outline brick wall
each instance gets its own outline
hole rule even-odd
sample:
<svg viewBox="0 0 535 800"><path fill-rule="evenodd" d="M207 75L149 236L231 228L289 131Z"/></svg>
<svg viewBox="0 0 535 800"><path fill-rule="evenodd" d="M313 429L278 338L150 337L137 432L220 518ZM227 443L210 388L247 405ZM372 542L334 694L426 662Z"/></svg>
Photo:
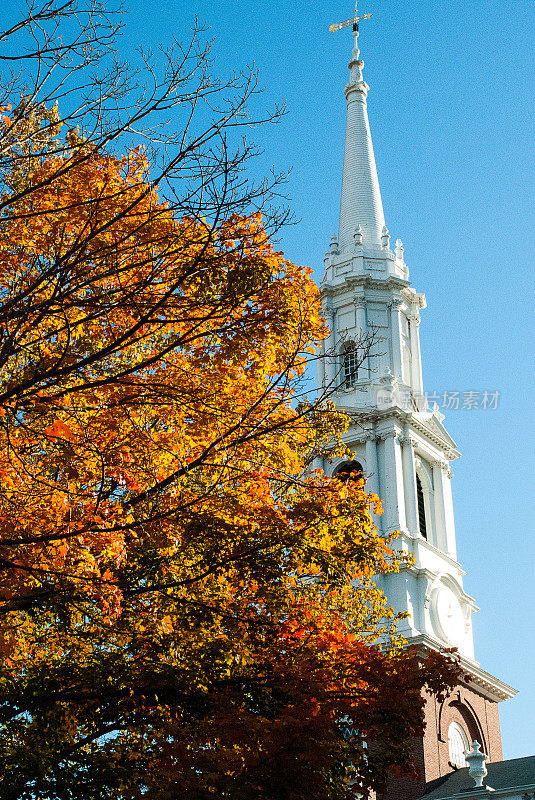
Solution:
<svg viewBox="0 0 535 800"><path fill-rule="evenodd" d="M426 731L422 739L414 740L414 760L421 777L417 779L398 777L390 779L386 792L378 800L415 800L424 794L430 782L454 770L454 766L449 763L448 728L452 722L457 722L464 730L470 743L476 738L482 745L482 749L489 757L489 761L502 761L502 754L498 704L463 686L460 686L440 704L435 698L427 698L425 710Z"/></svg>

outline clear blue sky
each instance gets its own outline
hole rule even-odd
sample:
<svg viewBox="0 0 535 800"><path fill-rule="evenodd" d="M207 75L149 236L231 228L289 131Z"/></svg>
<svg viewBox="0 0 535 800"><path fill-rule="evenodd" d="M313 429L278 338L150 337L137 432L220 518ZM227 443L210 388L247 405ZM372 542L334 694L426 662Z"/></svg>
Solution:
<svg viewBox="0 0 535 800"><path fill-rule="evenodd" d="M466 571L465 587L482 609L474 618L476 655L482 667L519 689L518 697L500 705L505 759L535 754L535 598L534 475L535 427L534 220L531 208L534 168L531 144L533 125L533 6L528 0L494 2L447 0L360 0L359 13L373 12L373 18L361 24L359 43L369 89L368 106L387 225L393 238L402 237L414 287L426 294L428 307L422 314L421 330L425 388L429 391L500 391L498 409L447 411L445 423L464 456L453 464L453 486L459 557ZM293 167L286 188L299 223L282 233L282 246L290 260L314 267L319 279L329 234L337 230L345 119L344 87L352 42L350 29L330 35L327 26L352 16L353 3L328 0L258 3L242 0L167 0L126 0L130 10L122 55L128 57L130 48L168 43L171 34L187 40L195 14L215 38L215 71L224 77L231 71L255 63L265 90L260 105L285 99L288 114L278 126L253 132L264 153L254 169Z"/></svg>

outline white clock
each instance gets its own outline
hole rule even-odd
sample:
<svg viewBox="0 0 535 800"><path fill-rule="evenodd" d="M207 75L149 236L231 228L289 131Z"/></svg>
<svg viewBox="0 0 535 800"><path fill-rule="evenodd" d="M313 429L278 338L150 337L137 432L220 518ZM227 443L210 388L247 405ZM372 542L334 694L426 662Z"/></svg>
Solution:
<svg viewBox="0 0 535 800"><path fill-rule="evenodd" d="M454 645L458 645L462 640L464 629L464 615L457 595L452 589L445 585L441 585L434 590L432 601L433 624L439 637L447 644Z"/></svg>

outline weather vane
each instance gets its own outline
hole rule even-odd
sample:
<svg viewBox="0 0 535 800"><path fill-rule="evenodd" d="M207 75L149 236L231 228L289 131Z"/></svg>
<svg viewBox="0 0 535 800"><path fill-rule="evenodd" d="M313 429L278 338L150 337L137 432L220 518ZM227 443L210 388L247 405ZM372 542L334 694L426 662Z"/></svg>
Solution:
<svg viewBox="0 0 535 800"><path fill-rule="evenodd" d="M358 30L358 23L362 20L370 18L373 14L366 14L361 16L357 16L357 6L358 0L355 4L355 11L354 18L349 19L342 22L334 24L329 27L329 32L335 32L340 29L353 25L353 29L354 31Z"/></svg>

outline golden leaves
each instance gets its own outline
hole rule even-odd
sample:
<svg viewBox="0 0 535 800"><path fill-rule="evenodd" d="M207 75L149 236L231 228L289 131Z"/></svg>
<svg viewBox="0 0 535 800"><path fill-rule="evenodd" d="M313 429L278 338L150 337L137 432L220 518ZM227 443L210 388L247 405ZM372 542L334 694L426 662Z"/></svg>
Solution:
<svg viewBox="0 0 535 800"><path fill-rule="evenodd" d="M150 186L146 154L134 150L121 158L91 151L71 132L64 152L32 161L32 170L13 177L35 189L14 202L0 229L0 292L17 333L0 369L0 553L5 569L0 575L0 650L9 668L5 681L49 680L54 693L71 691L82 728L102 700L122 720L140 720L152 743L190 740L189 746L168 756L174 775L192 758L194 774L205 774L198 760L217 752L236 776L277 738L314 727L319 741L331 741L338 713L361 713L363 692L376 690L377 675L399 668L393 680L400 694L410 680L384 595L373 585L373 574L407 563L374 529L370 508L380 511L380 501L359 482L345 484L307 466L311 450L342 456L348 419L331 404L296 403L300 377L326 331L310 270L289 263L269 242L259 214L229 217L213 230L205 219L176 219ZM179 703L218 710L209 726L222 725L222 738L239 735L228 748L203 737L205 718L184 725ZM109 748L142 741L133 725L121 723ZM147 763L161 779L161 748L154 745ZM388 655L380 655L374 645L381 637L392 643ZM376 724L372 711L359 724Z"/></svg>

